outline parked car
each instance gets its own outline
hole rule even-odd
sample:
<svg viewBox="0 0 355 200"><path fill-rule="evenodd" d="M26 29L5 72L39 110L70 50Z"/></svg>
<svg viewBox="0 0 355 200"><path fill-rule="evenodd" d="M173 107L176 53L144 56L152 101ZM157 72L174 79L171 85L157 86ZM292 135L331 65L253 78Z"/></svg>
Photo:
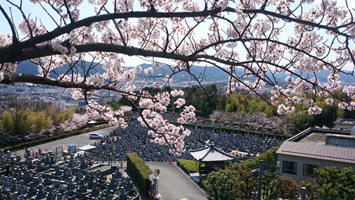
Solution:
<svg viewBox="0 0 355 200"><path fill-rule="evenodd" d="M104 137L100 134L96 133L91 133L90 135L90 139L101 139Z"/></svg>

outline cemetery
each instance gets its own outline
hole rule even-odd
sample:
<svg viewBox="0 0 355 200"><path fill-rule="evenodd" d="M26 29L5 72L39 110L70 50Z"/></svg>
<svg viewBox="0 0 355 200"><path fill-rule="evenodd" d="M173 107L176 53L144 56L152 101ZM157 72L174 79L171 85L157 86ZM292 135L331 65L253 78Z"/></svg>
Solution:
<svg viewBox="0 0 355 200"><path fill-rule="evenodd" d="M146 161L153 161L166 162L170 160L175 161L177 158L170 154L167 146L155 144L152 139L147 133L147 128L143 127L136 121L132 119L126 129L118 128L102 139L100 143L93 143L97 148L90 151L91 157L97 160L124 160L126 153L132 152L136 152L139 157ZM194 158L190 155L189 150L202 148L210 143L228 153L236 154L238 157L237 162L245 160L264 152L269 149L282 143L283 139L269 136L244 133L234 134L234 133L219 129L213 129L195 128L189 127L191 135L185 139L186 151L182 153L180 158L192 160Z"/></svg>
<svg viewBox="0 0 355 200"><path fill-rule="evenodd" d="M7 200L30 199L54 199L58 200L83 199L108 199L125 200L127 199L136 200L140 199L138 191L134 186L129 176L117 166L111 166L107 163L91 162L89 154L85 153L75 157L72 153L67 160L60 159L54 155L48 154L32 155L28 149L23 157L19 156L14 156L9 152L0 151L0 170L1 174L0 183L0 199Z"/></svg>
<svg viewBox="0 0 355 200"><path fill-rule="evenodd" d="M57 147L57 154L38 152L31 150L26 150L24 156L13 155L9 152L0 151L0 199L8 200L19 199L54 199L58 200L75 199L119 199L117 200L130 199L135 200L140 198L138 191L133 184L130 178L118 164L126 159L126 154L130 152L136 152L139 157L146 161L157 161L161 162L176 161L177 158L170 154L167 146L158 145L154 143L152 138L147 133L147 129L143 127L135 120L130 120L127 129L117 128L108 135L90 145L77 148L81 153L62 155ZM242 133L237 134L220 129L208 128L198 128L188 127L192 133L185 141L186 149L179 158L193 160L189 150L204 148L202 147L212 144L224 151L229 153L238 151L236 162L240 162L262 153L268 149L278 145L283 141L280 138L254 134Z"/></svg>

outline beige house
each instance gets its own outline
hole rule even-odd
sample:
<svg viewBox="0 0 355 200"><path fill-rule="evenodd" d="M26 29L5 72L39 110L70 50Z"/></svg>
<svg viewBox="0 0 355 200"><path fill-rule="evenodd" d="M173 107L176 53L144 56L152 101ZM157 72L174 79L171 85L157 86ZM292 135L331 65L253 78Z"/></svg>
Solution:
<svg viewBox="0 0 355 200"><path fill-rule="evenodd" d="M350 131L334 130L311 128L309 128L304 131L285 141L277 151L278 158L277 165L277 174L290 177L299 183L305 179L313 178L313 168L323 168L329 166L334 166L339 168L350 167L355 168L355 135L351 135Z"/></svg>

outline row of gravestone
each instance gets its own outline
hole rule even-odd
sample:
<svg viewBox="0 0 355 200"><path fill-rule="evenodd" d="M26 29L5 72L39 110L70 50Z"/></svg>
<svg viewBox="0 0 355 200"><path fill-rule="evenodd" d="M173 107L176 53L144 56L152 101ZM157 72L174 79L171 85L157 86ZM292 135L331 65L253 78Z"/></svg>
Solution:
<svg viewBox="0 0 355 200"><path fill-rule="evenodd" d="M61 161L51 162L51 159L47 159L47 155L43 155L38 158L33 157L26 152L24 157L15 156L8 152L0 151L0 175L0 200L35 199L52 199L56 200L79 199L131 199L138 200L140 197L127 174L122 174L117 166L106 166L106 164L93 163L88 154L84 154L77 157L71 155L69 159L65 161ZM106 171L95 171L101 167L107 167ZM108 175L111 175L111 179L107 179ZM31 165L28 163L34 163Z"/></svg>
<svg viewBox="0 0 355 200"><path fill-rule="evenodd" d="M128 126L126 129L118 128L110 133L109 135L105 136L101 143L96 143L94 144L97 148L90 153L92 157L97 160L124 160L126 153L133 152L137 152L138 156L147 161L167 161L170 159L174 162L176 158L169 153L169 148L166 146L158 145L151 141L154 139L147 134L147 128L141 126L139 122L134 120L128 122ZM217 129L205 129L199 128L197 129L189 128L191 131L191 135L185 139L185 146L187 151L182 153L181 158L192 159L192 156L190 155L188 150L196 149L204 147L207 141L214 144L217 147L227 152L234 150L241 151L247 153L240 159L248 159L257 154L262 153L267 150L282 143L283 140L275 137L271 137L262 135L248 134L243 133L237 134L223 130Z"/></svg>

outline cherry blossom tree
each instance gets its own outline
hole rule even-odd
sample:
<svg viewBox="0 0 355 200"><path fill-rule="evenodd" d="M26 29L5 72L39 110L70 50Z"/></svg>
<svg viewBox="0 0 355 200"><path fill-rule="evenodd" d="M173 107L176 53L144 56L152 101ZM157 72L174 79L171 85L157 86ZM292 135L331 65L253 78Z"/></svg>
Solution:
<svg viewBox="0 0 355 200"><path fill-rule="evenodd" d="M317 96L325 97L328 104L334 103L334 90L342 90L348 95L348 101L341 101L339 108L351 110L355 109L355 87L351 85L342 85L339 74L352 75L355 62L355 27L354 18L354 1L316 0L206 0L202 1L192 0L87 0L31 0L34 6L40 7L45 14L40 18L26 11L22 0L5 0L0 4L1 18L12 32L0 34L0 83L11 84L19 82L50 85L72 89L73 99L85 98L88 104L87 115L90 119L100 116L112 123L124 127L128 125L123 118L124 112L130 109L114 111L93 101L89 100L88 96L103 90L113 91L131 102L132 107L140 111L140 122L149 128L148 134L152 135L157 143L170 145L172 151L180 152L184 150L184 138L191 133L183 127L170 124L160 114L166 112L169 105L183 109L177 122L182 123L195 119L194 108L185 104L184 99L179 98L173 103L170 98L184 95L182 91L165 92L154 95L139 90L135 80L142 69L138 67L134 69L123 67L125 62L132 58L145 58L151 61L152 67L143 71L150 77L154 70L167 63L171 70L165 78L165 84L154 83L152 87L163 87L168 84L173 84L174 75L181 72L186 72L202 86L202 80L199 74L194 74L192 69L197 65L214 66L230 76L226 93L230 93L238 89L248 90L258 95L263 87L271 88L272 98L263 100L278 107L278 114L284 114L295 111L293 105L305 102L309 107L309 114L320 114L321 110L314 100L304 99L299 95L312 92ZM17 63L28 60L38 65L39 75L16 73ZM321 83L317 77L317 72L328 69L329 75L327 83ZM95 69L97 63L101 63L106 72L100 75ZM280 80L276 78L277 73L287 73L286 80ZM89 6L94 7L90 16L82 14ZM89 67L80 65L82 60L93 61ZM64 73L58 73L57 68L64 65L68 70ZM14 20L14 15L19 15L23 18L18 22ZM57 74L59 78L50 78L50 72ZM238 74L237 69L243 69L243 74ZM42 22L48 19L52 25ZM83 74L79 73L80 69L84 70ZM133 103L138 100L138 104Z"/></svg>

